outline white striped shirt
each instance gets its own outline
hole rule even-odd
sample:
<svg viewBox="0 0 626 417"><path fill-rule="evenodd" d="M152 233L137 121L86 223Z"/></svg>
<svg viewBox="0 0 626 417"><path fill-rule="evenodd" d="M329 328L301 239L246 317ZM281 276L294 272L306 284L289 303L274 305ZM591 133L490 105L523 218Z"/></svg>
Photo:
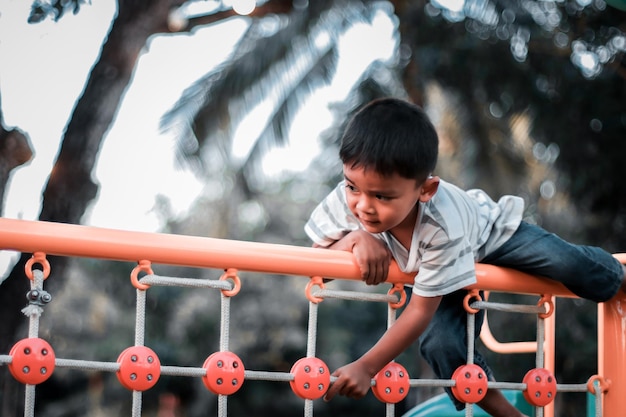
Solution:
<svg viewBox="0 0 626 417"><path fill-rule="evenodd" d="M520 197L504 196L496 203L483 190L464 191L453 185L442 180L436 193L427 203L420 203L418 218L413 233L409 251L388 232L372 235L385 241L401 270L408 273L417 272L413 288L414 294L429 297L447 294L476 282L475 263L499 247L510 238L519 225L523 214L524 202ZM315 209L305 227L305 231L312 241L326 248L352 231L364 228L350 211L346 202L345 185L343 180Z"/></svg>

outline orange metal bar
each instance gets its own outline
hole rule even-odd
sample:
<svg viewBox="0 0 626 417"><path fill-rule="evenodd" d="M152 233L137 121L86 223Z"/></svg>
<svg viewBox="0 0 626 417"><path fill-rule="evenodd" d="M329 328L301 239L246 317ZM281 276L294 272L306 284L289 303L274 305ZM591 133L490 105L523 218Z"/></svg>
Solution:
<svg viewBox="0 0 626 417"><path fill-rule="evenodd" d="M234 268L240 270L282 274L311 276L318 275L326 277L350 279L359 279L360 272L351 254L347 252L284 245L189 236L118 230L68 224L0 218L0 249L14 250L22 252L43 252L50 255L72 256L137 262L144 259L156 264L181 265L221 269ZM412 283L413 277L400 271L394 264L389 274L396 281Z"/></svg>
<svg viewBox="0 0 626 417"><path fill-rule="evenodd" d="M505 342L501 342L496 339L490 329L488 318L488 314L485 313L481 330L480 337L484 345L490 350L496 353L504 354L533 353L537 352L538 346L537 341ZM545 318L544 345L544 354L554 350L554 337L555 315L555 309ZM484 296L486 301L489 296L489 292L485 291ZM551 297L552 305L555 305L555 297ZM554 370L546 365L546 369ZM545 362L548 362L547 357Z"/></svg>
<svg viewBox="0 0 626 417"><path fill-rule="evenodd" d="M551 315L545 319L544 324L545 324L544 333L545 337L544 350L544 368L549 370L555 376L555 356L556 334L556 300L554 296L551 296L552 302L555 307ZM555 402L553 401L544 407L544 417L554 417L555 413Z"/></svg>
<svg viewBox="0 0 626 417"><path fill-rule="evenodd" d="M138 262L145 259L157 264L180 265L221 269L234 268L240 270L292 275L313 276L359 280L360 273L353 256L348 252L265 243L236 241L210 238L117 230L57 223L0 218L0 250L11 250L29 253L41 252L51 255L70 256ZM612 300L599 305L598 360L600 376L606 380L608 389L603 398L604 417L616 417L626 409L626 372L626 295L621 294ZM576 297L559 283L504 268L477 263L477 283L468 288L492 291L537 294L550 294L560 297ZM413 275L402 273L394 262L390 268L388 282L413 284ZM553 366L554 357L546 356L546 366ZM615 255L622 263L626 263L626 254Z"/></svg>
<svg viewBox="0 0 626 417"><path fill-rule="evenodd" d="M598 372L608 385L608 391L603 394L603 417L614 417L623 416L626 409L626 364L626 294L622 291L610 301L598 305ZM626 264L626 254L617 254L615 258Z"/></svg>
<svg viewBox="0 0 626 417"><path fill-rule="evenodd" d="M505 342L501 342L496 339L490 330L487 314L485 315L480 335L481 340L486 348L496 353L505 354L530 353L536 353L538 345L536 341Z"/></svg>
<svg viewBox="0 0 626 417"><path fill-rule="evenodd" d="M479 289L488 291L505 292L525 294L550 294L560 297L577 297L563 285L554 281L530 275L516 270L485 264L477 264L476 269L477 283L468 287L468 289Z"/></svg>
<svg viewBox="0 0 626 417"><path fill-rule="evenodd" d="M180 265L221 269L234 268L240 270L292 275L315 276L359 280L360 273L353 256L348 252L265 243L239 241L201 237L128 231L58 223L0 218L0 249L24 252L43 252L50 255L72 256L137 262L142 259L157 264ZM575 296L560 284L513 270L477 263L477 284L470 287L493 291L538 294L552 294L569 298ZM401 272L396 264L392 263L387 282L413 284L414 275Z"/></svg>

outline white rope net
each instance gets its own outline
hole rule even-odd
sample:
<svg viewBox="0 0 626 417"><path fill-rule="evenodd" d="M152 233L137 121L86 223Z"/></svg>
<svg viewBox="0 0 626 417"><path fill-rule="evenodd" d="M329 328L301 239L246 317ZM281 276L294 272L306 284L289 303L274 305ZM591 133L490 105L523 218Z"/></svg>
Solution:
<svg viewBox="0 0 626 417"><path fill-rule="evenodd" d="M28 295L30 302L23 312L29 319L28 338L18 342L9 355L0 355L0 365L8 365L14 377L25 384L25 416L35 416L35 389L37 384L46 380L56 367L87 371L115 372L122 385L132 391L132 417L139 417L142 413L142 393L152 387L162 375L201 378L208 390L218 395L218 417L228 416L228 397L235 394L245 380L252 381L257 380L289 383L295 394L304 400L304 417L314 416L314 401L322 397L334 380L325 364L316 355L320 301L326 299L338 299L362 302L380 302L388 304L387 326L391 326L396 318L396 310L400 298L398 293L379 294L368 292L331 290L316 284L310 293L306 356L297 362L289 373L245 369L242 360L233 352L229 352L231 309L229 300L239 292L240 283L235 271L230 270L218 280L170 277L155 275L146 262L139 268L146 273L138 282L136 294L135 344L125 350L115 362L109 362L56 358L48 343L39 337L39 325L45 305L52 298L44 289L44 273L36 268L32 270L31 290ZM220 330L219 351L209 356L203 366L191 367L161 365L156 353L145 345L146 303L149 288L155 286L172 286L221 291ZM400 364L383 369L379 375L386 375L391 382L382 383L376 378L372 380L372 388L377 398L385 403L386 417L395 416L394 404L406 396L409 388L430 387L452 388L457 398L466 403L465 416L473 416L474 404L484 396L485 389L506 389L523 391L533 403L536 417L544 416L544 406L552 402L556 392L587 392L589 384L558 384L553 380L547 389L544 381L537 381L542 378L555 378L544 368L544 325L546 310L545 305L523 305L495 303L479 299L470 304L471 309L483 309L537 315L537 341L535 379L520 383L488 381L474 363L474 346L475 314L469 312L467 316L467 334L468 344L467 365L457 371L461 376L447 380L439 379L412 379ZM601 390L596 383L594 387L596 417L601 415Z"/></svg>

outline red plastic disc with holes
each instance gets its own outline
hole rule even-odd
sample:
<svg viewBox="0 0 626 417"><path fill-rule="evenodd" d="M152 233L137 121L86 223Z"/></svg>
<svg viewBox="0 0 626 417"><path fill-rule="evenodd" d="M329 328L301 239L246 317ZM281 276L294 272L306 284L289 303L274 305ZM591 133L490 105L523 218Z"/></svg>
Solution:
<svg viewBox="0 0 626 417"><path fill-rule="evenodd" d="M458 367L451 378L457 383L451 389L453 394L457 400L466 403L477 403L483 399L486 394L488 387L488 379L483 369L474 364L469 364Z"/></svg>
<svg viewBox="0 0 626 417"><path fill-rule="evenodd" d="M27 338L19 341L14 345L10 352L12 359L11 363L8 365L10 372L15 379L24 384L37 385L47 380L52 374L55 368L55 354L49 343L42 339L38 338Z"/></svg>
<svg viewBox="0 0 626 417"><path fill-rule="evenodd" d="M237 355L231 352L226 351L222 352L215 352L207 358L203 366L206 370L206 374L203 378L203 383L209 390L215 394L225 395L229 395L233 394L240 389L244 381L245 375L245 369L242 361Z"/></svg>
<svg viewBox="0 0 626 417"><path fill-rule="evenodd" d="M294 393L299 397L305 399L314 400L324 396L330 385L330 371L326 364L318 358L312 357L302 358L295 362L290 371L293 375L294 379L290 381L290 385Z"/></svg>
<svg viewBox="0 0 626 417"><path fill-rule="evenodd" d="M375 384L372 388L372 391L375 397L381 402L393 404L397 403L404 399L408 393L410 384L409 383L409 375L405 368L401 365L395 362L392 362L388 364L374 376Z"/></svg>
<svg viewBox="0 0 626 417"><path fill-rule="evenodd" d="M157 382L160 377L161 371L160 366L160 360L153 350L144 346L135 346L125 349L120 355L117 361L120 365L120 369L117 372L118 379L125 388L136 391L145 391L153 387Z"/></svg>
<svg viewBox="0 0 626 417"><path fill-rule="evenodd" d="M557 389L557 384L556 379L551 372L544 368L535 368L528 371L523 380L527 387L523 392L524 397L529 404L536 406L542 407L547 405L553 401L556 395Z"/></svg>

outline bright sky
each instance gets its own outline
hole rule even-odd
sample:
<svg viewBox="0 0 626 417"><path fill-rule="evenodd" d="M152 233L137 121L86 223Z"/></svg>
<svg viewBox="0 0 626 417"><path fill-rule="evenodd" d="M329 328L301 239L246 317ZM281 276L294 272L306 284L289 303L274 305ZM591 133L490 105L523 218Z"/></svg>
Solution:
<svg viewBox="0 0 626 417"><path fill-rule="evenodd" d="M130 230L157 231L161 227L160 220L152 210L157 193L169 198L176 214L183 214L202 190L202 186L190 173L176 168L174 161L175 138L161 133L158 127L160 118L177 100L184 89L226 58L247 24L244 18L197 30L193 34L161 36L152 39L136 68L133 81L126 94L113 126L104 141L94 175L101 186L99 197L85 220L89 225ZM98 1L83 6L77 15L68 14L56 23L50 20L31 25L26 23L32 0L1 0L0 9L0 89L6 127L19 127L29 135L36 155L28 165L14 172L5 201L4 217L34 220L39 215L41 194L55 159L65 127L105 38L115 12L114 1ZM342 99L367 65L376 59L390 59L393 46L393 22L381 12L374 25L360 25L348 33L342 43L341 59L333 85L321 89L305 104L290 133L290 146L270 152L263 166L272 174L287 170L304 169L318 150L317 134L331 124L331 115L327 108L329 102ZM251 118L242 123L233 140L244 149L258 124Z"/></svg>

